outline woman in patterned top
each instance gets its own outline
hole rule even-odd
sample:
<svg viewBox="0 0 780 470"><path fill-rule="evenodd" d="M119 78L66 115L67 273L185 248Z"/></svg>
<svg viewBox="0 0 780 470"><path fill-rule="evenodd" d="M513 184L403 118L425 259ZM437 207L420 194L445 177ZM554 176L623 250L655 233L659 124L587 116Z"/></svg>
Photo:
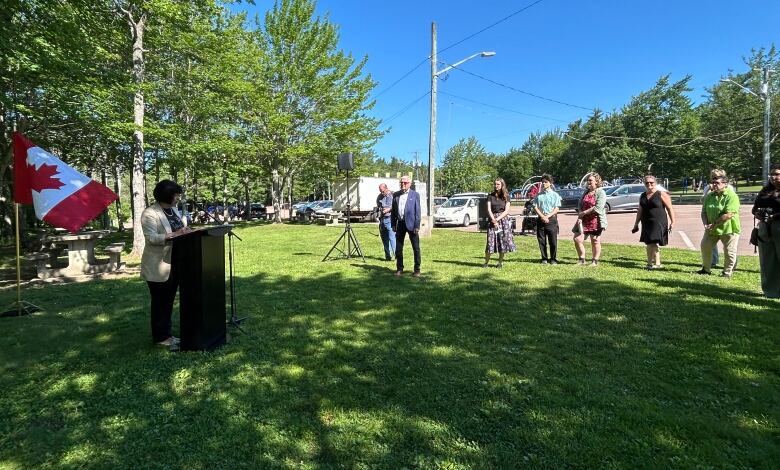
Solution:
<svg viewBox="0 0 780 470"><path fill-rule="evenodd" d="M575 246L578 256L578 264L585 265L585 254L584 239L591 237L592 257L591 265L596 266L599 262L601 254L600 236L607 226L607 221L605 207L606 195L602 188L602 179L598 173L591 173L586 181L586 189L578 204L578 220L574 230L574 238Z"/></svg>
<svg viewBox="0 0 780 470"><path fill-rule="evenodd" d="M508 191L505 183L503 179L499 178L494 181L494 190L488 197L487 203L488 207L488 215L490 218L490 223L488 227L487 240L485 252L485 261L482 267L487 268L492 253L499 252L499 257L497 267L500 268L503 266L503 260L506 252L513 252L516 248L513 239L513 234L509 214L510 203Z"/></svg>

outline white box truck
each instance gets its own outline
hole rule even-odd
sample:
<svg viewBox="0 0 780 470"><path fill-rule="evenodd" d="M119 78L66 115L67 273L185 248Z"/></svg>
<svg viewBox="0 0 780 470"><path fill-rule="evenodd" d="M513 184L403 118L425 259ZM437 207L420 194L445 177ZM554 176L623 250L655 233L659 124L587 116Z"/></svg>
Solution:
<svg viewBox="0 0 780 470"><path fill-rule="evenodd" d="M332 185L332 191L334 203L332 211L342 213L346 217L347 205L347 194L349 194L349 201L351 205L351 218L366 221L376 221L376 200L379 194L379 185L385 183L392 192L400 190L399 178L385 177L373 177L359 176L349 178L349 190L348 192L346 178L334 181ZM413 186L420 196L422 216L427 216L427 198L426 183L414 181Z"/></svg>

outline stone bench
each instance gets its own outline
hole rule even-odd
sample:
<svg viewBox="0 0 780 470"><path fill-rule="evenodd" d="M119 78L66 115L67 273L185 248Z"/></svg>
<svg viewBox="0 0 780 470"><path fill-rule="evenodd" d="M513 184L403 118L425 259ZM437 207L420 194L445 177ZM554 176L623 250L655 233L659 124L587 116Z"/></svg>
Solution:
<svg viewBox="0 0 780 470"><path fill-rule="evenodd" d="M23 256L26 260L35 262L36 267L36 271L39 277L43 277L42 273L49 269L48 268L47 263L50 259L50 254L43 252L38 252L30 254Z"/></svg>
<svg viewBox="0 0 780 470"><path fill-rule="evenodd" d="M120 269L123 267L121 261L121 254L123 250L124 246L124 242L119 242L117 243L113 243L108 245L104 250L109 256L109 264L115 267L115 269Z"/></svg>

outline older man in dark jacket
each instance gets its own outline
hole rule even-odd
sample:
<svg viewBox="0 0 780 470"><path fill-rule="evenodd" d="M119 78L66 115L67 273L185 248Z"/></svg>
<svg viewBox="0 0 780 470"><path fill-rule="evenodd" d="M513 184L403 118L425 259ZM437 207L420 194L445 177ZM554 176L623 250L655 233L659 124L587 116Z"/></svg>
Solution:
<svg viewBox="0 0 780 470"><path fill-rule="evenodd" d="M391 215L391 223L395 230L396 236L396 261L397 269L394 275L401 276L404 270L403 253L404 240L407 233L414 252L414 266L413 277L419 277L421 260L419 241L419 231L421 223L421 206L419 194L411 188L411 179L407 176L403 176L400 181L401 190L394 194Z"/></svg>

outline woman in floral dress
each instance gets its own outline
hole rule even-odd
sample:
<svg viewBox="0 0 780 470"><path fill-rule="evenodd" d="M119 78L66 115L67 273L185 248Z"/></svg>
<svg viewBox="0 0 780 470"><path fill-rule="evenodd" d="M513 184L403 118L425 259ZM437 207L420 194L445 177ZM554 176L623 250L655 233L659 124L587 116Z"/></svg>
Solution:
<svg viewBox="0 0 780 470"><path fill-rule="evenodd" d="M500 269L503 265L504 253L516 251L516 247L514 243L511 222L509 218L509 211L510 207L509 194L503 179L499 178L494 181L494 190L488 197L488 214L490 218L490 223L488 227L487 240L485 254L485 261L482 267L487 267L492 253L498 252L499 256L497 266Z"/></svg>
<svg viewBox="0 0 780 470"><path fill-rule="evenodd" d="M601 254L600 238L607 225L605 206L606 200L606 193L601 189L602 181L600 175L596 173L591 173L586 180L586 189L578 204L578 221L573 230L575 246L578 256L578 264L585 265L585 253L584 240L590 237L592 252L591 265L596 266L599 262Z"/></svg>

